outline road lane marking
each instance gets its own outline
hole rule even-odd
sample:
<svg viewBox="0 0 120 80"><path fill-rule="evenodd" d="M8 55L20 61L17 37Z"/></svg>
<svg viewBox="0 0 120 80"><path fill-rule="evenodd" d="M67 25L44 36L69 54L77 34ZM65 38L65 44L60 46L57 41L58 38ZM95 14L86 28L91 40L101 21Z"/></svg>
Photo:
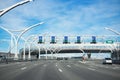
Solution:
<svg viewBox="0 0 120 80"><path fill-rule="evenodd" d="M23 64L23 66L27 64L23 63L22 66Z"/></svg>
<svg viewBox="0 0 120 80"><path fill-rule="evenodd" d="M66 66L70 68L72 66L68 65Z"/></svg>
<svg viewBox="0 0 120 80"><path fill-rule="evenodd" d="M90 65L90 67L96 67L91 65Z"/></svg>
<svg viewBox="0 0 120 80"><path fill-rule="evenodd" d="M95 71L96 69L91 68L87 68L90 70Z"/></svg>
<svg viewBox="0 0 120 80"><path fill-rule="evenodd" d="M79 62L85 64L87 62L84 61Z"/></svg>
<svg viewBox="0 0 120 80"><path fill-rule="evenodd" d="M57 63L56 66L57 68Z"/></svg>
<svg viewBox="0 0 120 80"><path fill-rule="evenodd" d="M110 68L106 66L105 68Z"/></svg>
<svg viewBox="0 0 120 80"><path fill-rule="evenodd" d="M46 67L48 65L45 64L42 66Z"/></svg>
<svg viewBox="0 0 120 80"><path fill-rule="evenodd" d="M39 64L34 64L35 66Z"/></svg>
<svg viewBox="0 0 120 80"><path fill-rule="evenodd" d="M27 69L27 67L23 67L23 68L20 69L23 70Z"/></svg>
<svg viewBox="0 0 120 80"><path fill-rule="evenodd" d="M20 62L16 62L16 64L20 64Z"/></svg>
<svg viewBox="0 0 120 80"><path fill-rule="evenodd" d="M59 68L58 70L61 72L64 72Z"/></svg>
<svg viewBox="0 0 120 80"><path fill-rule="evenodd" d="M113 69L118 69L120 67L113 67Z"/></svg>

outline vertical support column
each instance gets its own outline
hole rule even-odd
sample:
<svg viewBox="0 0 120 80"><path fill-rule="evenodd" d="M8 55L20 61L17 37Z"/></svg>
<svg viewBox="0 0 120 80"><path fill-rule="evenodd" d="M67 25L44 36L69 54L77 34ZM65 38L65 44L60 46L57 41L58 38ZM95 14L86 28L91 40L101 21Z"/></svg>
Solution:
<svg viewBox="0 0 120 80"><path fill-rule="evenodd" d="M118 47L119 59L120 61L120 42L118 42Z"/></svg>
<svg viewBox="0 0 120 80"><path fill-rule="evenodd" d="M51 59L53 59L53 52L51 52Z"/></svg>
<svg viewBox="0 0 120 80"><path fill-rule="evenodd" d="M58 57L58 52L56 52L56 60Z"/></svg>
<svg viewBox="0 0 120 80"><path fill-rule="evenodd" d="M46 54L46 61L47 59L47 49L45 50Z"/></svg>
<svg viewBox="0 0 120 80"><path fill-rule="evenodd" d="M23 56L23 60L25 60L25 54L26 42L24 44L24 49Z"/></svg>
<svg viewBox="0 0 120 80"><path fill-rule="evenodd" d="M11 41L10 46L10 50L9 50L11 54L11 52L13 44L13 39L11 35L11 39L10 43Z"/></svg>
<svg viewBox="0 0 120 80"><path fill-rule="evenodd" d="M91 60L91 53L88 53L87 55L89 60L90 58Z"/></svg>
<svg viewBox="0 0 120 80"><path fill-rule="evenodd" d="M31 59L31 54L30 50L31 46L30 48L31 44L29 44L29 48L28 59Z"/></svg>
<svg viewBox="0 0 120 80"><path fill-rule="evenodd" d="M13 43L14 45L13 41L13 37L11 36L10 44L8 45L10 45L9 48L9 55L10 53L9 57L11 57L12 50L13 48Z"/></svg>
<svg viewBox="0 0 120 80"><path fill-rule="evenodd" d="M39 50L39 55L38 59L40 59L40 47Z"/></svg>
<svg viewBox="0 0 120 80"><path fill-rule="evenodd" d="M120 57L119 48L120 46L118 40L117 42L117 60L120 60L119 55Z"/></svg>
<svg viewBox="0 0 120 80"><path fill-rule="evenodd" d="M16 40L15 43L16 48L15 51L16 49L15 53L16 51L14 58L16 60L18 60L18 44Z"/></svg>

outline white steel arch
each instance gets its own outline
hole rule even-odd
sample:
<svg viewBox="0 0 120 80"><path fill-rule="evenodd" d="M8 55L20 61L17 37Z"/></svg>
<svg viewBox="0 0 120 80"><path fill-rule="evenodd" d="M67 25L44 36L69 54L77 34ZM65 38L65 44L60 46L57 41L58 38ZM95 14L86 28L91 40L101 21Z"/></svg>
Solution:
<svg viewBox="0 0 120 80"><path fill-rule="evenodd" d="M1 26L1 28L8 32L11 36L12 37L14 38L16 50L15 48L16 52L15 50L15 57L13 58L18 59L18 43L22 35L26 32L31 29L44 23L45 22L41 22L36 24L35 24L23 30L20 34L21 35L18 35L17 39L15 36L11 31L12 30L9 30Z"/></svg>
<svg viewBox="0 0 120 80"><path fill-rule="evenodd" d="M32 0L25 0L20 2L19 2L5 9L1 10L0 11L0 17L9 11L13 9L18 6L22 5L29 2L34 1Z"/></svg>

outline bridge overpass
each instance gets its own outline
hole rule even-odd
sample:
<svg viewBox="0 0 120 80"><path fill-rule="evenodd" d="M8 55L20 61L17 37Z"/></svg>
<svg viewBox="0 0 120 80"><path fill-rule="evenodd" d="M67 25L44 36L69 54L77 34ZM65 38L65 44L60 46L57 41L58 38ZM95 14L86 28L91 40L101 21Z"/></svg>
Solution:
<svg viewBox="0 0 120 80"><path fill-rule="evenodd" d="M49 54L52 54L51 57L53 57L53 54L65 53L83 53L81 54L86 55L92 53L111 53L111 56L115 58L119 58L120 56L120 44L118 36L116 36L112 36L113 37L114 37L114 38L111 38L110 39L111 36L84 36L80 37L82 36L44 36L38 35L40 36L36 35L38 36L34 35L36 36L32 36L28 43L29 44L28 47L25 48L25 47L20 50L21 55L22 53L22 58L26 58L31 59L31 55L37 55L39 59L41 58L41 54L46 54L46 59ZM118 38L115 38L115 37L116 37Z"/></svg>

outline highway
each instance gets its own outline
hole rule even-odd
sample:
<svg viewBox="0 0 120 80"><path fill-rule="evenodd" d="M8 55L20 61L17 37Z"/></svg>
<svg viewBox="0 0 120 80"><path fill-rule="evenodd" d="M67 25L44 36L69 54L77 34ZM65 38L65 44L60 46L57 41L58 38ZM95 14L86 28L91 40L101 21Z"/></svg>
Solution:
<svg viewBox="0 0 120 80"><path fill-rule="evenodd" d="M53 60L39 60L41 61L24 62L20 62L5 64L0 64L0 80L120 80L120 65L114 65L116 64L110 65L102 65L100 62L90 61L83 62L78 60L59 60L61 61Z"/></svg>

